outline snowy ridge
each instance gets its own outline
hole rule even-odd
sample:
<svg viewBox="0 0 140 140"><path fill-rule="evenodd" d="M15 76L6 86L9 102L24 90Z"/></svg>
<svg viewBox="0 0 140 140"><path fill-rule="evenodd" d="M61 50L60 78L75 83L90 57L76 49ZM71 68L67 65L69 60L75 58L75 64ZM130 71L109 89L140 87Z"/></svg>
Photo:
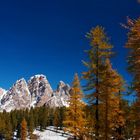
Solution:
<svg viewBox="0 0 140 140"><path fill-rule="evenodd" d="M39 75L32 76L28 81L28 82L23 78L20 79L15 82L11 88L7 91L1 88L0 89L0 111L6 110L7 111L11 111L11 110L27 108L46 105L47 106L53 107L57 107L68 106L68 102L70 95L69 93L70 89L71 89L69 85L64 83L63 81L60 81L57 87L57 90L53 90L45 75L41 74L37 74Z"/></svg>

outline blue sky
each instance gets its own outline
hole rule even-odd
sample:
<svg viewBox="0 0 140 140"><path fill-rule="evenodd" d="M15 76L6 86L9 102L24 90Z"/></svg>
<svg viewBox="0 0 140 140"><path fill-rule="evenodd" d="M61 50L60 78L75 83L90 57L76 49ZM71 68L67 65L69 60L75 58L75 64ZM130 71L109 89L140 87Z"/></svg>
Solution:
<svg viewBox="0 0 140 140"><path fill-rule="evenodd" d="M122 74L126 81L130 81L131 77L126 70L126 57L127 51L124 47L127 35L125 34L127 33L120 25L120 23L126 23L126 17L128 16L132 18L138 18L140 14L140 5L134 0L63 0L26 0L22 1L16 0L7 0L3 1L0 1L0 64L0 86L7 89L18 79L24 77L28 80L30 76L37 74L45 74L50 82L53 88L56 88L57 83L61 80L65 82L71 83L74 73L77 72L80 74L85 69L81 61L82 60L86 59L86 55L83 51L89 49L88 41L85 37L85 34L90 31L91 28L100 25L105 27L107 33L111 40L111 42L114 46L114 50L117 54L115 58L112 59L113 66Z"/></svg>

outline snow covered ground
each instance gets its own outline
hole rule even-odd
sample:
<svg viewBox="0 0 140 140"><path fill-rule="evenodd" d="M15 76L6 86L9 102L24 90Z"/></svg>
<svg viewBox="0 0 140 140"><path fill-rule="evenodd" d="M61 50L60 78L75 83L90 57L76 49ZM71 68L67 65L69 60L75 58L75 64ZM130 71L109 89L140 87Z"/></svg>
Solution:
<svg viewBox="0 0 140 140"><path fill-rule="evenodd" d="M58 130L56 133L56 129L55 131L53 126L49 126L51 127L47 127L47 129L41 132L42 131L36 130L35 130L33 134L37 134L35 135L39 136L39 140L67 140L69 136L70 137L71 136L67 134L63 134L65 133L61 130Z"/></svg>

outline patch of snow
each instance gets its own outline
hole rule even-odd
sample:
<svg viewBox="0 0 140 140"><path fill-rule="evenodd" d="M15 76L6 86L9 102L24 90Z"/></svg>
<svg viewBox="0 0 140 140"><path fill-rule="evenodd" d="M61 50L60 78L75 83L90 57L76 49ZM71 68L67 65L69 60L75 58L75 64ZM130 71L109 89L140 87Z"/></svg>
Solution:
<svg viewBox="0 0 140 140"><path fill-rule="evenodd" d="M34 134L38 136L39 136L39 140L67 140L69 136L70 138L70 135L66 134L63 133L65 132L61 130L60 132L59 129L56 133L56 129L55 131L54 127L50 127L52 126L46 128L48 129L43 131L42 132L38 130L36 130L32 133Z"/></svg>

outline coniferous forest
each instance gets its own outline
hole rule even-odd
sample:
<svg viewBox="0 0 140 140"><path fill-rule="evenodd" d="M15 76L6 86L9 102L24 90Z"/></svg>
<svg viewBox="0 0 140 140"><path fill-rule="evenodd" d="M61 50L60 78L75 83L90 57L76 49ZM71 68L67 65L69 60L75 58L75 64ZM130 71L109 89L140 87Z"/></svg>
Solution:
<svg viewBox="0 0 140 140"><path fill-rule="evenodd" d="M127 39L125 46L128 52L127 60L121 60L128 62L128 72L132 73L133 82L130 84L131 86L125 84L125 80L112 65L111 58L116 56L113 50L113 44L111 44L109 39L104 28L100 26L93 27L86 35L87 39L89 42L90 49L85 51L85 55L87 55L87 60L82 62L87 70L82 73L80 78L76 72L71 86L69 103L69 107L57 107L53 108L44 106L21 110L14 110L10 112L4 111L0 113L0 139L4 139L8 140L12 139L15 131L17 132L17 139L26 140L27 136L31 139L38 139L38 137L33 133L36 128L40 131L44 131L48 126L54 126L56 132L59 130L64 130L64 134L68 132L72 134L72 139L87 140L109 140L113 139L118 140L126 140L131 139L140 140L140 19L133 20L129 18L127 20L127 24L123 25L123 30L128 30ZM134 102L126 100L127 95L131 96L135 93L135 98ZM79 84L82 80L86 81L84 85Z"/></svg>

